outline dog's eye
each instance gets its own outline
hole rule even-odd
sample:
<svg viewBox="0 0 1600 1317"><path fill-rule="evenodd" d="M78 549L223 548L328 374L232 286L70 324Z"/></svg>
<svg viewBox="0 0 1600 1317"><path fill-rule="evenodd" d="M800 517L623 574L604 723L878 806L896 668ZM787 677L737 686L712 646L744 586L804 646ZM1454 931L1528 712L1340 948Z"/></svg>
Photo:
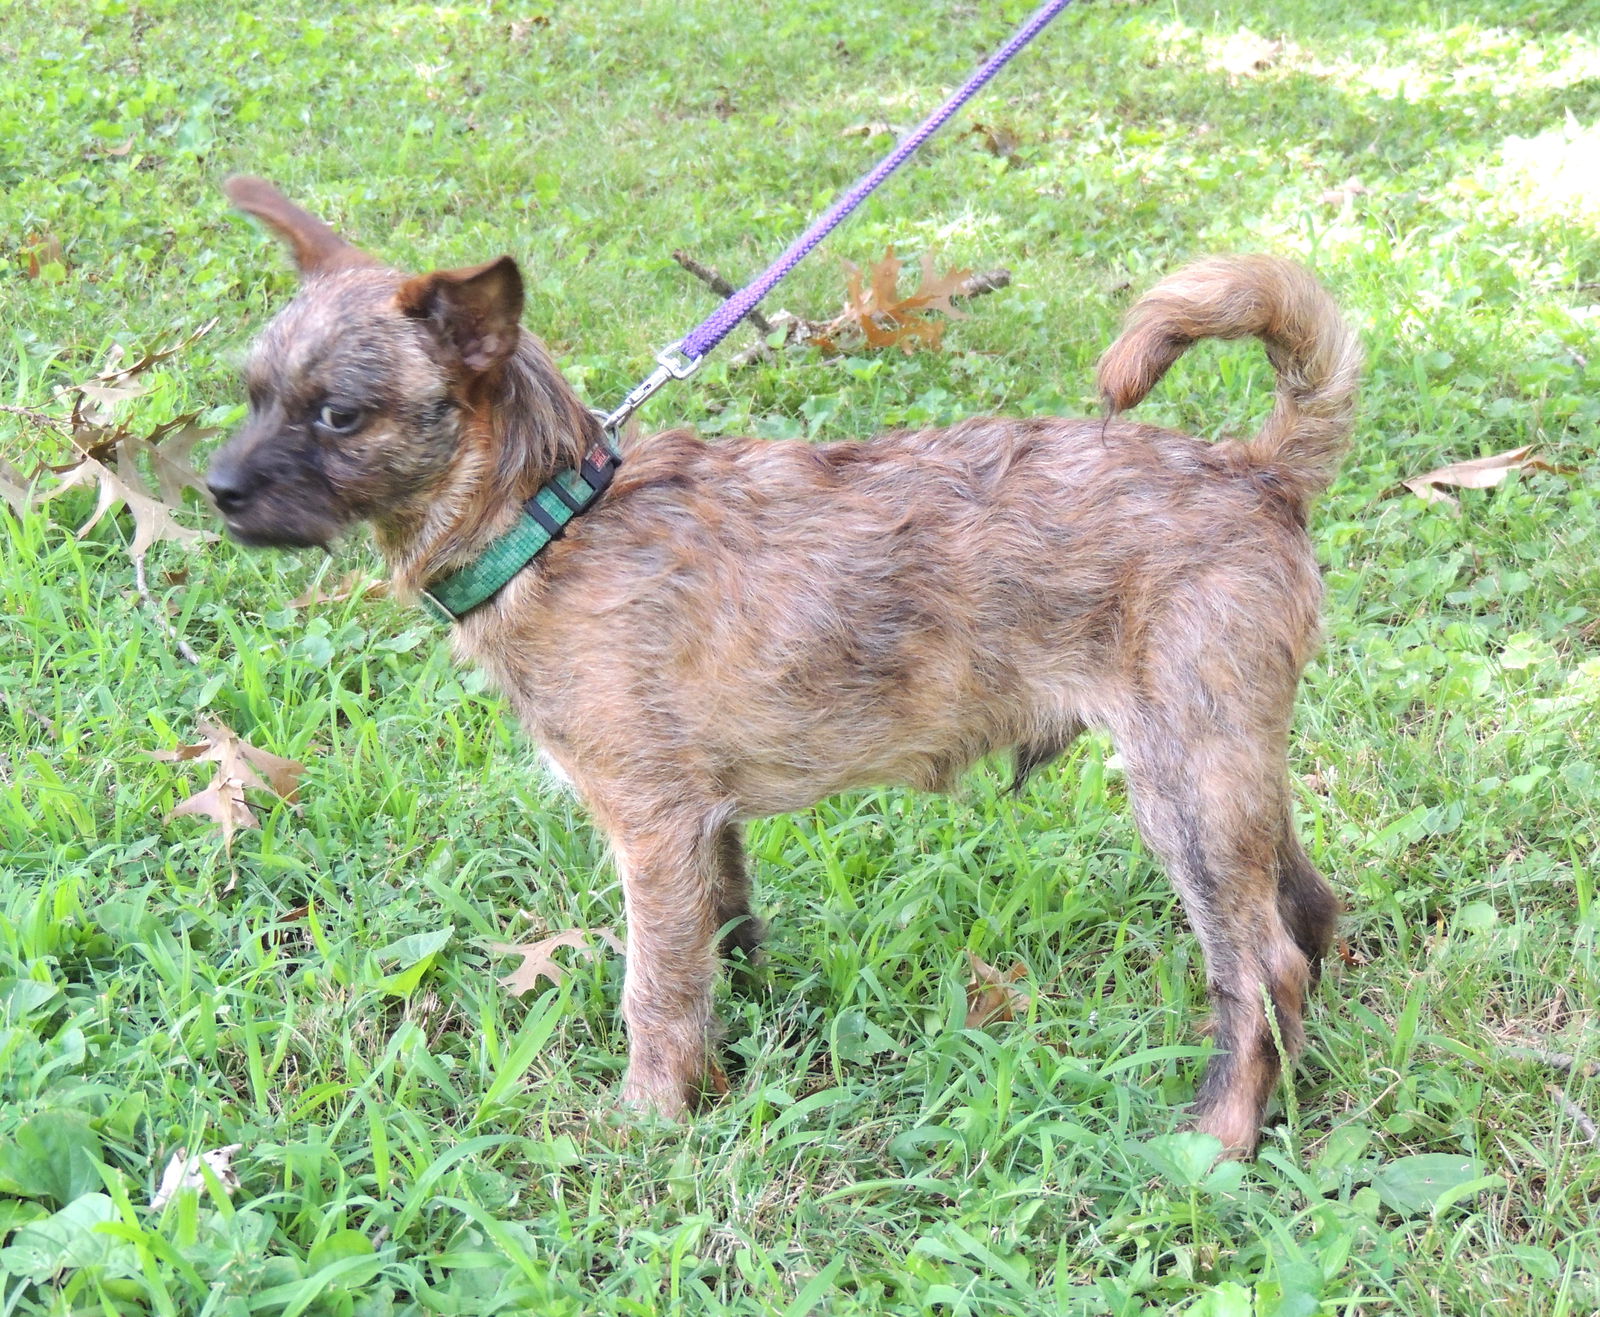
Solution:
<svg viewBox="0 0 1600 1317"><path fill-rule="evenodd" d="M361 424L362 414L359 410L343 408L330 404L322 407L316 420L320 427L333 433L346 434L355 430Z"/></svg>

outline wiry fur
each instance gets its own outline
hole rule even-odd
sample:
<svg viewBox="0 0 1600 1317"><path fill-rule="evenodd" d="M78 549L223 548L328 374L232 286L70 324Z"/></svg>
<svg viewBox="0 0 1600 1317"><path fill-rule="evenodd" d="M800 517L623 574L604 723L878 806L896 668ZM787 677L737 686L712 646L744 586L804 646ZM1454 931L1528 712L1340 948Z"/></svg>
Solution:
<svg viewBox="0 0 1600 1317"><path fill-rule="evenodd" d="M1170 871L1205 952L1217 1047L1200 1088L1193 1121L1237 1153L1252 1150L1279 1063L1262 1002L1271 999L1286 1049L1302 1044L1302 1000L1331 938L1337 903L1294 836L1285 748L1298 675L1317 644L1320 579L1304 527L1309 495L1326 483L1349 428L1359 352L1325 291L1298 266L1259 255L1209 261L1172 276L1139 302L1101 366L1101 386L1113 412L1136 403L1195 338L1260 335L1280 375L1278 407L1254 441L1216 445L1124 420L988 419L840 444L704 441L678 430L635 443L608 493L528 568L455 628L458 652L491 673L529 732L573 783L610 839L624 885L629 934L624 1010L631 1037L624 1099L671 1114L684 1110L704 1076L718 930L725 953L756 949L739 824L870 783L945 789L978 757L1010 749L1020 777L1061 752L1085 725L1108 730L1124 757L1139 829ZM254 542L299 543L368 517L403 588L468 559L592 436L592 421L533 339L513 332L520 300L501 264L439 276L459 305L417 315L417 283L332 253L312 230L302 241L317 257L301 293L263 338L251 361L253 417L212 469L231 528ZM316 428L288 423L331 389L351 393L370 422L329 457L307 453ZM299 247L291 214L242 200Z"/></svg>

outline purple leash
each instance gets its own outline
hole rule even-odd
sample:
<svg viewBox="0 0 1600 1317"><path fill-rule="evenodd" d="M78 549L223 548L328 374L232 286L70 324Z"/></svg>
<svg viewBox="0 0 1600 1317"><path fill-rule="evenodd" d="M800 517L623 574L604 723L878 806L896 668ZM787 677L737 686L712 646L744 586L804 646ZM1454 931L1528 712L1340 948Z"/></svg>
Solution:
<svg viewBox="0 0 1600 1317"><path fill-rule="evenodd" d="M980 90L1073 0L1047 0L968 80L950 99L896 145L893 151L832 204L763 274L732 296L686 336L656 355L657 369L629 393L617 409L602 418L608 435L613 435L643 403L670 380L688 378L704 359L793 268Z"/></svg>

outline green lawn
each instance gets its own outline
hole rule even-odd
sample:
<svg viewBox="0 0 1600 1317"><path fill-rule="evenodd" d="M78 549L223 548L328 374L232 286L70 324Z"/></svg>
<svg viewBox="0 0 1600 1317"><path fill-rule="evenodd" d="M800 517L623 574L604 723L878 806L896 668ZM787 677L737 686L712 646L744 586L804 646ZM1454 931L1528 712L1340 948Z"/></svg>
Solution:
<svg viewBox="0 0 1600 1317"><path fill-rule="evenodd" d="M514 999L492 944L620 923L621 895L599 842L476 675L454 669L433 623L379 599L293 606L312 579L376 561L359 541L327 561L161 543L149 555L150 608L135 589L125 512L76 537L95 504L87 488L0 521L0 1313L549 1314L1590 1314L1600 1309L1599 1049L1600 391L1600 28L1592 1L1103 3L1072 10L781 289L772 304L820 317L843 300L843 264L896 252L1014 274L946 332L943 352L826 357L798 349L731 371L732 350L649 405L645 424L827 439L987 412L1093 412L1092 365L1133 293L1198 253L1265 248L1311 261L1362 330L1371 363L1352 455L1313 523L1328 586L1327 648L1306 678L1293 753L1308 844L1346 903L1341 946L1310 1014L1311 1051L1252 1165L1212 1167L1204 1140L1174 1134L1206 1049L1199 955L1162 873L1136 842L1110 748L1091 738L1012 801L984 767L951 799L868 792L751 829L761 908L772 918L768 990L722 1000L731 1093L686 1127L615 1130L606 1113L622 1067L618 957L571 958L565 984ZM240 416L242 348L294 285L282 252L219 196L228 172L261 172L394 263L423 269L516 254L529 278L529 319L595 404L612 404L713 302L670 258L681 247L736 279L753 274L893 141L847 129L916 123L1032 6L931 0L475 4L12 0L0 17L0 404L65 415L54 390L220 318L218 328L150 371L121 414L140 434L188 410L223 428ZM307 767L297 805L253 795L261 825L234 838L170 809L207 783L206 765L157 761L210 718ZM1258 348L1206 346L1183 360L1139 415L1212 435L1254 428L1272 384ZM1531 444L1551 467L1431 505L1398 487L1431 467ZM1025 972L1026 1012L983 1030L964 1029L967 951ZM234 1145L239 1182L147 1207L172 1151ZM14 411L0 413L0 454L22 471L67 457L59 435ZM996 156L975 123L1017 138L1015 157ZM201 660L182 659L159 610Z"/></svg>

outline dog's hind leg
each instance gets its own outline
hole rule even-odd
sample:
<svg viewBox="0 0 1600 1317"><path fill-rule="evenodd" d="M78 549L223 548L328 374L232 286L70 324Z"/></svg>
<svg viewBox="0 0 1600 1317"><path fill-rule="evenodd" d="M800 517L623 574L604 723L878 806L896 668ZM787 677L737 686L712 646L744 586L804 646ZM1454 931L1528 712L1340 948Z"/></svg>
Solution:
<svg viewBox="0 0 1600 1317"><path fill-rule="evenodd" d="M1064 723L1060 729L1048 735L1016 745L1013 749L1013 779L1007 790L1013 795L1020 795L1032 775L1064 754L1084 730L1084 724L1075 717Z"/></svg>
<svg viewBox="0 0 1600 1317"><path fill-rule="evenodd" d="M1308 961L1310 982L1313 987L1320 979L1322 959L1332 945L1340 906L1332 890L1307 856L1294 828L1287 809L1277 849L1278 905L1282 919Z"/></svg>
<svg viewBox="0 0 1600 1317"><path fill-rule="evenodd" d="M707 1074L712 989L717 966L716 948L724 822L720 819L655 817L647 828L621 827L612 830L612 841L623 884L627 918L627 955L622 1007L629 1034L629 1063L622 1091L623 1102L673 1117L680 1115L704 1087Z"/></svg>
<svg viewBox="0 0 1600 1317"><path fill-rule="evenodd" d="M724 959L733 962L736 981L743 981L747 970L754 966L765 931L764 923L750 910L751 886L741 825L731 823L724 826L718 838L718 872L719 882L715 917L720 931L719 950Z"/></svg>
<svg viewBox="0 0 1600 1317"><path fill-rule="evenodd" d="M1291 1059L1303 1044L1302 1008L1312 969L1300 936L1312 930L1288 921L1280 901L1279 843L1288 824L1287 780L1281 738L1228 726L1212 702L1201 709L1149 711L1120 718L1112 733L1126 765L1135 814L1146 843L1164 860L1204 951L1216 1049L1206 1068L1192 1112L1192 1127L1218 1136L1229 1155L1249 1156L1258 1142L1261 1119L1282 1065L1272 1025Z"/></svg>

